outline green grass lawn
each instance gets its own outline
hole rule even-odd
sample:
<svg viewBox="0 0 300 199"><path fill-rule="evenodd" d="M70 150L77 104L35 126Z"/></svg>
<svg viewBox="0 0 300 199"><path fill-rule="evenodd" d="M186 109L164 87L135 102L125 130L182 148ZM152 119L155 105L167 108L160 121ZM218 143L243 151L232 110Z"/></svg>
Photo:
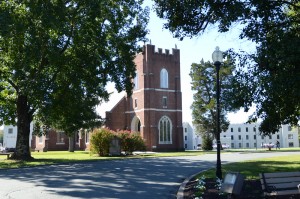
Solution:
<svg viewBox="0 0 300 199"><path fill-rule="evenodd" d="M123 158L125 157L100 157L95 155L91 155L88 151L77 151L73 152L63 151L51 151L47 152L32 152L31 154L34 159L33 161L24 161L6 160L6 156L1 156L0 159L0 169L3 169L25 167L37 166L44 165L62 163L67 163L85 161L111 160Z"/></svg>
<svg viewBox="0 0 300 199"><path fill-rule="evenodd" d="M6 156L0 156L0 169L17 168L22 167L26 167L43 165L61 163L65 163L85 161L92 161L111 160L116 159L135 158L139 158L160 157L183 156L190 156L201 155L209 153L215 153L213 152L194 151L178 152L163 153L145 154L133 156L110 157L100 157L96 155L92 155L87 151L77 151L73 152L63 151L50 151L48 152L32 152L31 154L34 159L33 161L24 161L6 160Z"/></svg>
<svg viewBox="0 0 300 199"><path fill-rule="evenodd" d="M288 156L281 156L269 158L259 159L248 161L233 163L222 165L222 169L223 175L224 177L227 172L239 172L244 175L246 179L258 179L259 177L259 173L266 172L264 173L271 172L284 172L299 171L300 169L300 156L298 155L290 155ZM198 175L200 176L197 177L203 176L203 175L208 178L214 178L215 176L215 169L212 169Z"/></svg>
<svg viewBox="0 0 300 199"><path fill-rule="evenodd" d="M14 168L35 166L51 164L62 163L66 163L84 161L95 161L108 160L130 158L139 158L160 157L183 156L192 156L201 155L209 153L216 153L216 151L194 151L176 152L164 153L144 154L135 156L117 157L101 157L93 155L86 151L77 151L73 153L65 151L51 151L47 152L32 152L32 156L34 157L34 161L26 162L27 161L22 161L6 160L6 156L0 156L0 169L9 168ZM236 163L226 165L222 165L223 173L230 171L239 171L243 174L248 177L254 176L257 177L259 172L263 171L266 172L280 171L293 170L300 170L300 157L279 157L275 158L267 159L251 161ZM247 153L256 152L276 152L300 150L294 148L292 149L287 149L275 150L269 151L265 149L253 150L223 150L222 153L226 153L243 152ZM205 175L211 176L215 176L214 170L207 171Z"/></svg>

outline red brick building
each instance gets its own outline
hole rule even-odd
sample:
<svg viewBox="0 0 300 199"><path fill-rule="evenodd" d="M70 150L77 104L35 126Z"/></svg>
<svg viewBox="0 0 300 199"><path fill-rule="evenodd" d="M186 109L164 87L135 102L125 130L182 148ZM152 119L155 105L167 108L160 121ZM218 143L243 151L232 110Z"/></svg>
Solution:
<svg viewBox="0 0 300 199"><path fill-rule="evenodd" d="M48 130L50 131L46 134L48 135L43 135L39 137L37 136L33 136L32 139L31 143L31 147L33 150L44 151L55 151L68 150L69 148L69 138L64 132L52 130ZM79 132L75 134L75 138L74 142L75 150L89 150L89 147L90 133L86 131L87 132Z"/></svg>
<svg viewBox="0 0 300 199"><path fill-rule="evenodd" d="M155 45L144 45L143 52L137 55L135 59L136 67L136 78L134 79L135 87L132 96L123 98L113 107L111 111L106 112L106 126L112 130L125 129L137 132L140 132L147 145L147 150L156 151L184 151L183 140L182 115L182 99L180 77L180 49L172 49L172 52L158 48L158 52L155 51Z"/></svg>

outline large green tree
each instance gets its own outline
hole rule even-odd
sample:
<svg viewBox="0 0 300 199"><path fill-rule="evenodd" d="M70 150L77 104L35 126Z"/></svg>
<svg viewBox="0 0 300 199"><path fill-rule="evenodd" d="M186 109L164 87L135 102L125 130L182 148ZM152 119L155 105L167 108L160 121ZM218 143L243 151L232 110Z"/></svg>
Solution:
<svg viewBox="0 0 300 199"><path fill-rule="evenodd" d="M16 122L18 129L16 148L13 158L25 160L32 159L29 146L30 123L36 112L53 103L53 94L57 92L57 87L65 88L66 84L71 91L78 84L68 81L80 79L80 89L90 95L101 97L108 95L105 87L108 81L114 82L118 91L125 90L131 94L132 86L131 78L135 75L134 55L140 50L139 42L144 41L147 33L146 26L148 19L148 10L141 7L142 1L130 0L126 1L120 0L41 0L35 1L5 0L0 2L0 112L1 118L7 124Z"/></svg>
<svg viewBox="0 0 300 199"><path fill-rule="evenodd" d="M283 123L297 124L300 118L299 83L300 69L299 65L300 61L300 51L299 47L300 37L300 4L298 0L282 0L278 1L268 0L263 1L255 0L244 1L240 0L225 1L223 0L191 0L175 0L171 1L155 0L155 7L158 16L166 20L164 27L170 30L176 38L192 37L201 35L209 26L218 26L219 32L227 32L232 26L232 24L237 24L241 27L240 38L247 39L256 43L257 50L255 54L232 53L231 57L237 61L239 66L236 72L236 76L232 81L232 94L227 96L228 107L232 110L236 110L242 106L246 112L254 103L256 106L256 111L248 120L255 121L259 118L263 119L259 129L265 134L275 133Z"/></svg>
<svg viewBox="0 0 300 199"><path fill-rule="evenodd" d="M193 119L193 123L196 128L198 133L204 135L216 137L217 131L217 114L216 91L216 67L210 62L205 62L202 60L200 64L194 63L191 66L190 76L192 80L191 83L191 87L194 92L193 97L193 102L191 106ZM222 96L224 92L226 93L230 85L228 85L229 80L232 75L233 67L225 64L220 68L220 78L221 96ZM220 124L221 130L226 131L228 127L229 123L226 116L227 112L224 106L224 98L220 97Z"/></svg>
<svg viewBox="0 0 300 199"><path fill-rule="evenodd" d="M84 89L82 87L79 83L80 78L76 78L76 80L70 80L69 83L65 83L60 85L57 85L51 96L51 104L46 104L44 108L39 109L37 114L35 116L35 126L39 136L41 131L40 129L44 126L57 130L63 131L69 138L69 152L74 152L75 148L75 136L77 132L81 129L91 129L96 127L100 127L103 123L103 119L97 114L96 110L96 106L102 102L99 97L88 92ZM102 95L103 100L106 100L106 96ZM71 85L72 89L69 89ZM47 131L43 133L47 134Z"/></svg>

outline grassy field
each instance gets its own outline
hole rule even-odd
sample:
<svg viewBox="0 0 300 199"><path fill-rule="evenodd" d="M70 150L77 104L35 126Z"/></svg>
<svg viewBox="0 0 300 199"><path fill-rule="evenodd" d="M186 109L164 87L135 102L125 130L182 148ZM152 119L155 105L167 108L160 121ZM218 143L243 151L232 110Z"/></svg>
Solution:
<svg viewBox="0 0 300 199"><path fill-rule="evenodd" d="M259 159L248 161L233 163L222 165L222 169L223 175L224 177L227 172L239 172L244 175L247 179L258 179L259 177L259 173L266 172L264 173L271 172L282 172L299 171L300 169L300 156L298 155L290 155L288 156L281 156L269 158ZM205 177L210 178L214 178L215 176L215 169L212 169L200 174L199 173L199 177L204 175Z"/></svg>
<svg viewBox="0 0 300 199"><path fill-rule="evenodd" d="M146 153L134 156L107 157L100 157L96 155L92 155L87 151L76 151L73 153L66 151L51 151L47 152L32 152L32 157L34 157L34 160L29 162L24 161L6 160L6 156L0 156L0 169L6 169L13 168L26 167L44 165L50 164L65 163L85 161L94 161L111 160L118 159L139 158L160 157L183 156L190 156L201 155L209 153L216 153L214 152L192 151L181 152L161 153Z"/></svg>
<svg viewBox="0 0 300 199"><path fill-rule="evenodd" d="M147 153L134 156L118 157L100 157L95 155L91 155L89 152L83 151L77 151L73 153L65 151L52 151L50 152L32 152L32 156L34 157L34 161L26 162L22 161L6 160L6 156L0 156L0 169L4 169L35 166L51 164L62 163L66 163L84 161L92 161L111 160L115 159L136 158L162 157L181 156L192 156L201 155L209 153L216 153L216 151L211 151L207 152L203 151L188 151L182 152L160 153ZM271 172L275 170L287 170L287 168L296 170L300 170L300 157L279 157L281 158L276 158L251 161L231 164L222 166L224 173L228 171L240 171L247 176L257 176L260 171L265 170ZM292 149L282 149L277 151L275 150L269 151L265 149L253 150L225 150L221 153L227 153L242 152L246 153L259 152L263 153L276 152L291 151L300 150L299 148L294 148ZM210 170L204 175L210 176L215 176L214 170Z"/></svg>

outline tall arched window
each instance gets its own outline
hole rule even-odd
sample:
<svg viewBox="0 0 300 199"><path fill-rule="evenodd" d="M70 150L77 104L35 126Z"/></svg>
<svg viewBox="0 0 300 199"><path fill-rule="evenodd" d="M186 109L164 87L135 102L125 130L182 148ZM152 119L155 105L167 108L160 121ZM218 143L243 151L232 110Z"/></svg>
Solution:
<svg viewBox="0 0 300 199"><path fill-rule="evenodd" d="M163 88L168 88L168 73L166 69L164 68L163 68L160 73L160 87Z"/></svg>
<svg viewBox="0 0 300 199"><path fill-rule="evenodd" d="M133 84L134 82L134 90L137 90L139 88L138 81L139 81L138 78L138 74L136 71L136 75L134 79L134 80Z"/></svg>
<svg viewBox="0 0 300 199"><path fill-rule="evenodd" d="M159 144L172 144L172 127L171 120L166 116L164 116L160 119L159 124Z"/></svg>

